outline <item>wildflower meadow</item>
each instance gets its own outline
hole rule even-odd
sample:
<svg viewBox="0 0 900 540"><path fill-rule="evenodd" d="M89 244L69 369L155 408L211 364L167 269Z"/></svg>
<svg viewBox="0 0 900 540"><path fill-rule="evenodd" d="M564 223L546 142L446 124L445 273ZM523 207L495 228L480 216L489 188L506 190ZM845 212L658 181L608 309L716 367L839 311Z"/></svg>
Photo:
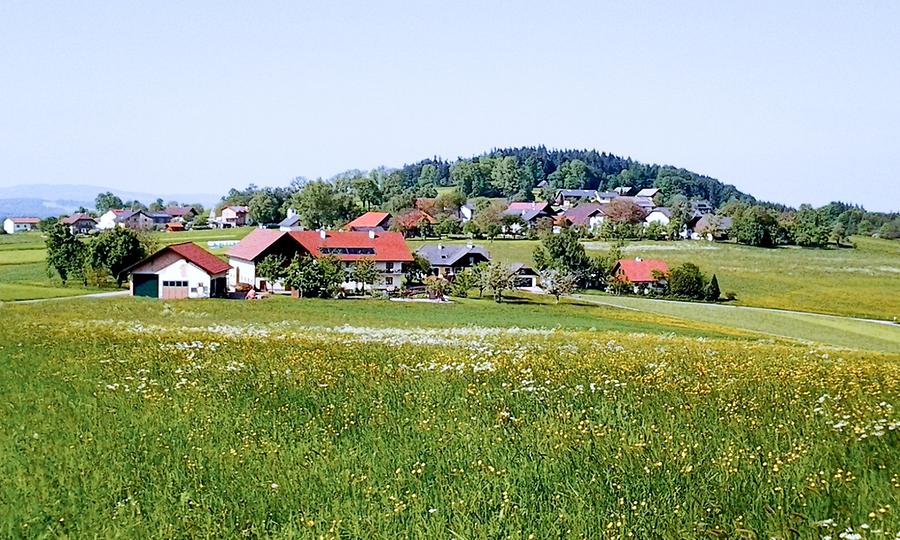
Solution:
<svg viewBox="0 0 900 540"><path fill-rule="evenodd" d="M711 338L667 332L566 328L565 322L530 327L463 325L393 326L376 323L393 304L370 300L359 323L325 324L310 317L234 321L226 315L242 304L207 302L158 303L127 300L0 307L14 324L0 328L2 414L0 418L0 537L33 537L536 538L900 538L900 356L731 336Z"/></svg>

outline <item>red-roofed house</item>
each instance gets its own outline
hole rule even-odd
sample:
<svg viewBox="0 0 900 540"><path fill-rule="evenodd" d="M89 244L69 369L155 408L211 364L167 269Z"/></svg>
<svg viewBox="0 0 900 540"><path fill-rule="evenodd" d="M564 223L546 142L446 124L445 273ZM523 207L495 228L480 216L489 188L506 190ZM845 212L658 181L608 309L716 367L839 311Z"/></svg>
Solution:
<svg viewBox="0 0 900 540"><path fill-rule="evenodd" d="M3 223L3 228L8 234L12 234L30 231L36 229L41 219L30 217L11 217L5 219Z"/></svg>
<svg viewBox="0 0 900 540"><path fill-rule="evenodd" d="M270 284L256 275L256 264L269 255L279 255L289 260L296 254L308 254L316 258L331 254L342 261L349 276L352 272L355 261L362 259L373 259L381 277L374 285L375 289L391 290L399 286L404 273L403 265L413 261L413 257L402 235L396 232L316 231L284 231L265 229L255 229L227 253L233 270L229 275L229 284L234 287L243 282L259 289L268 289ZM343 287L354 290L357 285L348 278Z"/></svg>
<svg viewBox="0 0 900 540"><path fill-rule="evenodd" d="M97 222L94 218L87 214L81 213L76 213L60 220L61 223L69 228L72 234L85 234L90 232L96 228Z"/></svg>
<svg viewBox="0 0 900 540"><path fill-rule="evenodd" d="M226 262L192 242L168 245L125 271L131 274L130 290L133 296L139 296L168 299L221 297L227 293L227 277L230 267Z"/></svg>
<svg viewBox="0 0 900 540"><path fill-rule="evenodd" d="M416 236L422 234L424 229L437 223L437 220L429 214L419 209L413 209L406 213L395 218L394 223L397 229L401 230L405 235Z"/></svg>
<svg viewBox="0 0 900 540"><path fill-rule="evenodd" d="M621 259L616 262L612 272L616 279L630 283L634 285L634 291L637 293L642 290L646 292L650 289L660 288L665 285L665 277L669 271L667 264L663 260L645 259L638 257L633 259Z"/></svg>
<svg viewBox="0 0 900 540"><path fill-rule="evenodd" d="M347 224L344 228L349 231L367 232L371 230L378 232L387 230L391 216L388 212L376 212L370 211L363 214Z"/></svg>

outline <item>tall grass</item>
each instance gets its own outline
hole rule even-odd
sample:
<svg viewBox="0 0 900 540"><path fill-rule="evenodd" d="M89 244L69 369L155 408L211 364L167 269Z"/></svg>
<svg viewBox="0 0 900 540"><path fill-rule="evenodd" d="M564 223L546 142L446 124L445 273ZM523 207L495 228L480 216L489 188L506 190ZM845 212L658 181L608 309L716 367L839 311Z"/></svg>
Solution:
<svg viewBox="0 0 900 540"><path fill-rule="evenodd" d="M316 319L263 317L265 303L62 302L50 313L33 306L2 306L0 313L19 324L0 328L3 410L0 421L0 537L43 536L421 538L579 537L586 538L818 538L850 529L865 536L892 538L900 529L900 440L900 358L895 355L863 354L805 346L617 331L444 326L334 325ZM387 308L374 301L370 321ZM224 306L247 309L233 319Z"/></svg>

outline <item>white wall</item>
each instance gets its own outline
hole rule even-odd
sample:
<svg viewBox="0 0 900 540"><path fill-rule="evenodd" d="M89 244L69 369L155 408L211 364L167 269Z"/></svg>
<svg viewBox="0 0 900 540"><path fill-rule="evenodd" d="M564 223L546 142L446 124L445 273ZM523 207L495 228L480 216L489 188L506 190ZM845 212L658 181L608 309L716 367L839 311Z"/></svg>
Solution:
<svg viewBox="0 0 900 540"><path fill-rule="evenodd" d="M32 230L36 228L36 226L32 224L28 223L24 223L17 224L13 222L10 218L4 219L3 228L8 234L14 234L20 232L24 232Z"/></svg>
<svg viewBox="0 0 900 540"><path fill-rule="evenodd" d="M111 229L115 227L116 223L115 219L116 217L115 213L111 211L107 211L107 212L100 216L98 220L97 228L103 230Z"/></svg>
<svg viewBox="0 0 900 540"><path fill-rule="evenodd" d="M258 285L256 278L255 267L255 263L237 258L229 258L229 263L232 268L229 271L227 281L229 288L234 288L240 283L248 284L254 287Z"/></svg>
<svg viewBox="0 0 900 540"><path fill-rule="evenodd" d="M647 215L645 221L647 224L654 223L658 223L665 226L669 224L670 218L661 212L656 212L654 211Z"/></svg>
<svg viewBox="0 0 900 540"><path fill-rule="evenodd" d="M159 279L159 297L162 298L163 294L163 281L187 281L189 289L188 294L188 298L208 298L210 294L210 277L207 273L196 266L181 259L157 272Z"/></svg>

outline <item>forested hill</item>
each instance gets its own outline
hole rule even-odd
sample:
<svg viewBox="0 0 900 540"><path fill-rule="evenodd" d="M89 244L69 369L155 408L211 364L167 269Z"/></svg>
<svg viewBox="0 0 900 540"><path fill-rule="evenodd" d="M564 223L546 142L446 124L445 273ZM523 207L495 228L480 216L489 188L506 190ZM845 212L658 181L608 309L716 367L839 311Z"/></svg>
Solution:
<svg viewBox="0 0 900 540"><path fill-rule="evenodd" d="M430 184L436 186L458 186L467 196L505 196L513 199L530 200L533 188L540 186L545 179L550 188L611 190L616 187L629 186L636 188L658 187L666 197L677 194L692 198L705 199L717 207L734 198L750 202L756 202L752 196L716 179L684 169L665 165L647 164L595 150L550 150L543 146L495 149L482 155L450 162L439 158L428 159L404 166L399 170L404 186L425 188Z"/></svg>

